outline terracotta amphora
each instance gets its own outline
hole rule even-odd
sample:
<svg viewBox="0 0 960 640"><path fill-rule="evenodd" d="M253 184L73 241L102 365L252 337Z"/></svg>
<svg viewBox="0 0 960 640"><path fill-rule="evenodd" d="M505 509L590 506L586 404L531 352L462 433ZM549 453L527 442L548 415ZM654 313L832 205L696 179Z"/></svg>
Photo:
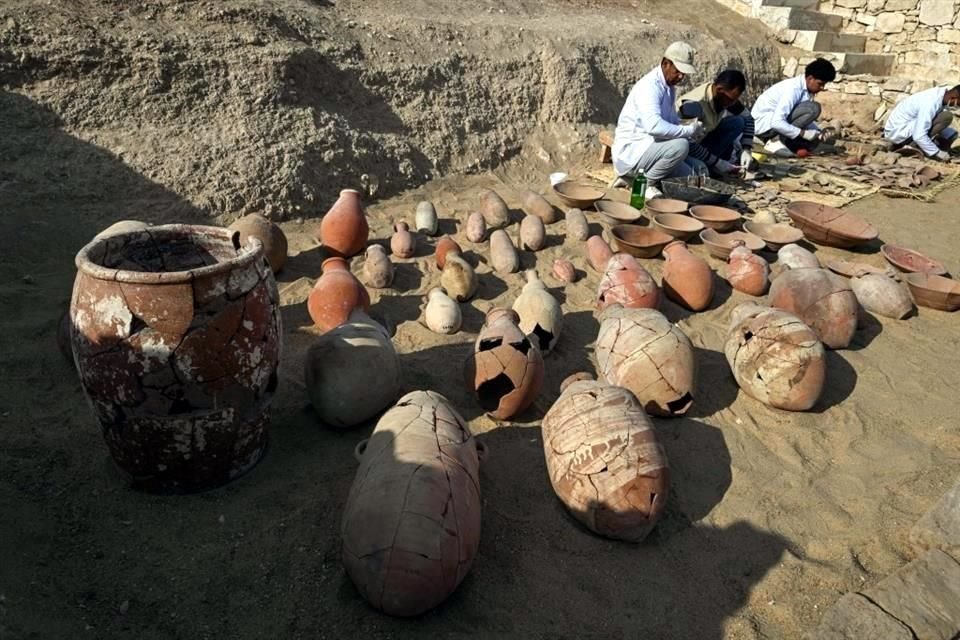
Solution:
<svg viewBox="0 0 960 640"><path fill-rule="evenodd" d="M586 241L588 260L592 268L596 271L602 274L606 270L608 262L614 254L607 242L601 236L591 236Z"/></svg>
<svg viewBox="0 0 960 640"><path fill-rule="evenodd" d="M318 328L325 332L345 323L354 309L369 311L370 301L368 293L364 287L351 272L347 261L339 256L326 259L322 264L322 274L315 284L307 300L309 314Z"/></svg>
<svg viewBox="0 0 960 640"><path fill-rule="evenodd" d="M586 218L584 214L580 209L573 208L566 211L565 218L566 235L567 239L574 241L586 241L589 236L589 226Z"/></svg>
<svg viewBox="0 0 960 640"><path fill-rule="evenodd" d="M367 286L375 288L384 288L389 287L393 280L394 274L394 267L386 253L386 250L380 244L371 244L366 250L363 270Z"/></svg>
<svg viewBox="0 0 960 640"><path fill-rule="evenodd" d="M513 309L519 316L519 326L522 331L535 339L542 353L546 354L551 351L559 338L563 327L563 315L559 302L550 294L545 285L539 278L535 270L527 270L526 275L527 281L521 293L513 304Z"/></svg>
<svg viewBox="0 0 960 640"><path fill-rule="evenodd" d="M445 260L446 255L453 250L462 255L462 250L458 243L449 236L446 235L438 240L435 250L435 259L437 267L441 270L444 268Z"/></svg>
<svg viewBox="0 0 960 640"><path fill-rule="evenodd" d="M577 277L576 270L573 264L569 261L563 258L559 258L554 261L553 268L553 276L566 283L572 283L576 281Z"/></svg>
<svg viewBox="0 0 960 640"><path fill-rule="evenodd" d="M406 222L401 221L394 224L394 232L391 237L390 244L392 254L400 258L405 259L413 257L416 249L416 241Z"/></svg>
<svg viewBox="0 0 960 640"><path fill-rule="evenodd" d="M486 223L481 212L474 212L469 215L466 224L466 236L469 241L473 243L479 243L484 241L486 237Z"/></svg>
<svg viewBox="0 0 960 640"><path fill-rule="evenodd" d="M663 289L668 298L692 311L702 311L708 307L712 299L714 286L713 273L706 261L691 253L684 242L678 240L667 244L663 251L665 262L663 269Z"/></svg>
<svg viewBox="0 0 960 640"><path fill-rule="evenodd" d="M603 309L613 304L619 304L628 308L658 308L660 301L660 290L651 276L633 257L627 254L619 253L611 257L601 278L598 288L598 309Z"/></svg>
<svg viewBox="0 0 960 640"><path fill-rule="evenodd" d="M769 268L767 263L764 259L745 247L743 242L738 240L737 245L730 253L727 269L727 279L734 289L753 296L761 296L766 292L769 282Z"/></svg>
<svg viewBox="0 0 960 640"><path fill-rule="evenodd" d="M321 221L319 232L320 240L331 256L349 258L362 252L368 240L369 228L362 206L360 191L352 189L345 189L340 192L340 196Z"/></svg>
<svg viewBox="0 0 960 640"><path fill-rule="evenodd" d="M786 270L772 282L768 296L769 305L794 314L813 329L824 346L833 349L847 348L856 330L860 307L849 283L842 277L824 269L804 268Z"/></svg>

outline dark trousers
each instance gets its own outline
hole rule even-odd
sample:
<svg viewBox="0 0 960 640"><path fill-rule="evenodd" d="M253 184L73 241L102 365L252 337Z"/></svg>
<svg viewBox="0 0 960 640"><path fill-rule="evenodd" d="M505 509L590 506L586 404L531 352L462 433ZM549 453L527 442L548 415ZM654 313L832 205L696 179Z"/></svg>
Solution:
<svg viewBox="0 0 960 640"><path fill-rule="evenodd" d="M710 153L726 161L730 161L735 143L743 133L746 123L744 118L740 116L734 116L721 119L716 128L706 135L700 142Z"/></svg>
<svg viewBox="0 0 960 640"><path fill-rule="evenodd" d="M813 123L820 117L822 110L820 103L812 101L804 101L795 106L788 118L789 123L803 130ZM801 148L811 150L815 149L818 143L805 140L802 136L791 139L781 135L780 140L789 150L795 153ZM768 141L778 135L773 129L758 136L764 141Z"/></svg>

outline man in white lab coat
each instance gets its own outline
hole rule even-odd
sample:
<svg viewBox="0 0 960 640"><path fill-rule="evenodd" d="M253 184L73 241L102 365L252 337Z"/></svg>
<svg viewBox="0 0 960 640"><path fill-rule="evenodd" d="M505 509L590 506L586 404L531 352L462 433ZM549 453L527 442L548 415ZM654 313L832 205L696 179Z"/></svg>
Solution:
<svg viewBox="0 0 960 640"><path fill-rule="evenodd" d="M633 86L620 114L611 151L614 168L617 174L616 186L624 186L641 171L647 179L646 199L658 198L660 181L665 178L692 175L696 169L706 171L705 164L688 157L691 139L696 139L702 131L703 125L699 121L682 126L675 108L676 98L675 87L696 70L693 65L694 49L684 42L674 42L666 50L659 64Z"/></svg>
<svg viewBox="0 0 960 640"><path fill-rule="evenodd" d="M959 132L950 127L954 115L946 108L960 105L960 85L952 87L937 87L916 93L898 102L889 115L884 130L884 141L889 149L898 149L909 144L915 145L928 157L946 161L950 159L949 151Z"/></svg>
<svg viewBox="0 0 960 640"><path fill-rule="evenodd" d="M832 63L822 58L817 58L806 66L803 75L781 81L763 92L756 101L752 110L756 137L766 142L764 151L782 157L794 156L799 149L814 150L823 137L816 122L821 113L821 105L815 101L815 95L824 90L827 83L836 79L836 70Z"/></svg>

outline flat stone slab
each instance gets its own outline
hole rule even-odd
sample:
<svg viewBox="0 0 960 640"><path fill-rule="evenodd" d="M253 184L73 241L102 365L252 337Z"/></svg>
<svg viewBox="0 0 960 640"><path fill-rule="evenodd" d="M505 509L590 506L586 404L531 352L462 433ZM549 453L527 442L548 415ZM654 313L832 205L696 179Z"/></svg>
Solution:
<svg viewBox="0 0 960 640"><path fill-rule="evenodd" d="M808 640L863 640L867 639L898 640L914 640L914 636L910 629L875 605L859 593L847 593L833 607L826 612L815 632L808 636Z"/></svg>
<svg viewBox="0 0 960 640"><path fill-rule="evenodd" d="M863 593L869 600L888 614L908 626L919 640L952 640L960 631L960 563L942 551L935 549L903 567ZM873 636L863 635L864 639Z"/></svg>
<svg viewBox="0 0 960 640"><path fill-rule="evenodd" d="M947 491L939 500L915 525L910 532L910 542L919 553L933 549L940 549L949 553L960 562L960 481Z"/></svg>

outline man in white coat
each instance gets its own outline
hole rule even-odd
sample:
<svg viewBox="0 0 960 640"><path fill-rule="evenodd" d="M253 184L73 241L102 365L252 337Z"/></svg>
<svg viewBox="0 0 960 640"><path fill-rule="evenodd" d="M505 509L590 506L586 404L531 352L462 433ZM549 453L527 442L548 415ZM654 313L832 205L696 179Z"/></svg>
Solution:
<svg viewBox="0 0 960 640"><path fill-rule="evenodd" d="M821 133L816 121L821 113L821 105L815 101L815 95L824 90L827 83L836 79L836 70L832 63L822 58L817 58L806 66L803 75L781 81L766 90L758 97L751 112L755 122L755 136L765 142L764 150L774 155L789 157L801 149L814 150L821 140Z"/></svg>
<svg viewBox="0 0 960 640"><path fill-rule="evenodd" d="M706 172L706 165L688 156L692 139L698 138L703 128L699 121L686 125L681 125L676 109L676 87L689 75L697 72L693 65L694 49L684 42L675 42L667 48L659 64L633 86L620 114L611 151L613 164L618 177L614 182L614 186L624 186L641 171L647 179L646 199L651 199L661 195L659 187L663 178L692 175L696 170Z"/></svg>
<svg viewBox="0 0 960 640"><path fill-rule="evenodd" d="M898 102L889 115L884 130L884 142L889 149L898 149L911 143L920 149L927 157L946 161L950 159L949 151L959 132L950 127L954 115L946 108L960 105L960 85L951 88L937 87L916 93Z"/></svg>

